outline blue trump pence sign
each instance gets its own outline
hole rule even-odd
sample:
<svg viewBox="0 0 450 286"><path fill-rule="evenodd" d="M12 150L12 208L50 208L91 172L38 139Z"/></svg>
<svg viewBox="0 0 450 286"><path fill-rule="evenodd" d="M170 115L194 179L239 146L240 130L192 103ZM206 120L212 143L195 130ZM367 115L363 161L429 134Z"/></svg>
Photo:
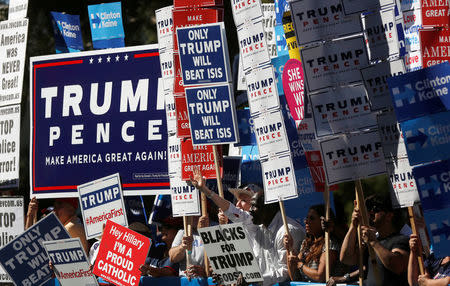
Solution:
<svg viewBox="0 0 450 286"><path fill-rule="evenodd" d="M191 88L185 88L186 96L192 139L194 145L208 145L215 144L234 143L238 141L238 136L235 111L231 84L224 84L215 86Z"/></svg>
<svg viewBox="0 0 450 286"><path fill-rule="evenodd" d="M225 34L224 23L209 24L192 27L178 28L177 33L178 45L183 82L184 86L212 83L228 82L231 80L229 76L230 70L227 44Z"/></svg>
<svg viewBox="0 0 450 286"><path fill-rule="evenodd" d="M47 56L31 58L31 91L32 98L31 135L31 161L30 176L31 194L41 198L52 197L78 197L76 186L114 173L120 173L124 195L149 195L169 190L169 183L167 165L167 132L163 97L158 96L158 79L161 75L160 71L158 51L156 45Z"/></svg>
<svg viewBox="0 0 450 286"><path fill-rule="evenodd" d="M450 111L447 111L406 121L401 123L400 124L407 151L410 164L412 165L450 158Z"/></svg>

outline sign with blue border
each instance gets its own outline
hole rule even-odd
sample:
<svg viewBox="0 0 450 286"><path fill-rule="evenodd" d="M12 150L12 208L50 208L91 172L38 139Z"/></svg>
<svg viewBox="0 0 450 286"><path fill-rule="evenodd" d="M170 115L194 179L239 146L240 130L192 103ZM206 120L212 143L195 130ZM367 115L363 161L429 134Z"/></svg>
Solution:
<svg viewBox="0 0 450 286"><path fill-rule="evenodd" d="M387 78L387 81L392 99L395 112L399 122L430 114L444 111L450 109L450 63L446 62L438 65L397 76L395 77Z"/></svg>
<svg viewBox="0 0 450 286"><path fill-rule="evenodd" d="M216 86L189 88L185 89L186 94L187 106L192 137L193 145L209 145L231 143L236 143L238 140L238 136L234 103L231 84L225 84Z"/></svg>
<svg viewBox="0 0 450 286"><path fill-rule="evenodd" d="M49 261L41 241L47 241L71 238L66 230L54 213L51 213L29 228L23 233L10 242L0 250L0 257L4 258L0 262L3 268L9 275L16 285L41 285L52 278L53 272L49 267Z"/></svg>
<svg viewBox="0 0 450 286"><path fill-rule="evenodd" d="M201 25L195 27L177 28L178 47L182 72L183 84L185 86L225 82L231 81L230 72L230 68L228 56L228 48L225 33L224 22Z"/></svg>
<svg viewBox="0 0 450 286"><path fill-rule="evenodd" d="M118 172L121 176L125 195L146 195L169 193L169 181L167 167L167 132L164 105L164 97L158 97L158 78L161 77L157 45L148 45L127 48L54 55L31 58L30 69L31 118L30 149L30 177L31 195L40 198L65 197L77 197L77 185Z"/></svg>
<svg viewBox="0 0 450 286"><path fill-rule="evenodd" d="M418 118L400 123L401 128L410 164L412 165L450 158L450 111L444 112Z"/></svg>
<svg viewBox="0 0 450 286"><path fill-rule="evenodd" d="M124 38L125 37L122 20L122 15L121 2L115 2L111 3L106 3L95 5L88 5L88 12L94 49L125 47Z"/></svg>

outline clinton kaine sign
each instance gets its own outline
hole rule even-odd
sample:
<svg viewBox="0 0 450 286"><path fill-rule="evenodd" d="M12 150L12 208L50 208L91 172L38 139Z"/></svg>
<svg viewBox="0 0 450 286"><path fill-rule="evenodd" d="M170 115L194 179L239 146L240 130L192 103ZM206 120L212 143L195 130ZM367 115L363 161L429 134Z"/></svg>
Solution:
<svg viewBox="0 0 450 286"><path fill-rule="evenodd" d="M31 58L31 91L32 96L31 137L31 195L41 197L77 197L77 185L114 173L120 173L125 194L152 194L170 189L167 171L167 135L164 105L164 97L157 97L158 79L161 76L157 46L149 45L137 47L47 56Z"/></svg>

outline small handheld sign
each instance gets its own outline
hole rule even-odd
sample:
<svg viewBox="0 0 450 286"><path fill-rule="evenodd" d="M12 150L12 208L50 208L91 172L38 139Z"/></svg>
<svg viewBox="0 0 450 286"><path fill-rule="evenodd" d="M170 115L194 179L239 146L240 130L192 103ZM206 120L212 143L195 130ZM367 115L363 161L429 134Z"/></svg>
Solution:
<svg viewBox="0 0 450 286"><path fill-rule="evenodd" d="M303 68L301 62L296 59L289 59L286 63L283 69L282 78L283 88L288 105L293 118L297 121L303 120L305 113L305 92Z"/></svg>
<svg viewBox="0 0 450 286"><path fill-rule="evenodd" d="M52 262L54 269L53 269L61 285L61 286L98 285L97 279L93 275L87 257L79 238L69 238L71 239L66 239L51 241L44 241L43 245L47 253L48 258Z"/></svg>
<svg viewBox="0 0 450 286"><path fill-rule="evenodd" d="M1 175L0 184L4 183L5 181L19 179L20 157L20 125L21 111L20 104L0 107L0 133L1 137L0 144L0 173Z"/></svg>
<svg viewBox="0 0 450 286"><path fill-rule="evenodd" d="M293 168L291 155L289 154L271 158L261 162L263 177L265 198L265 204L273 203L278 201L296 198L298 195L294 168Z"/></svg>
<svg viewBox="0 0 450 286"><path fill-rule="evenodd" d="M221 225L197 229L201 237L208 257L211 262L211 265L214 271L218 276L218 284L223 284L228 285L236 283L238 277L241 273L248 283L264 281L263 280L258 263L254 255L248 239L248 234L241 222L232 224Z"/></svg>
<svg viewBox="0 0 450 286"><path fill-rule="evenodd" d="M199 168L203 176L208 179L216 179L215 164L214 158L213 145L205 145L193 146L192 139L186 139L181 142L182 166L182 180L189 180L193 172L194 168ZM222 158L221 154L219 157ZM219 168L222 170L222 167Z"/></svg>
<svg viewBox="0 0 450 286"><path fill-rule="evenodd" d="M103 230L103 226L108 219L121 225L128 226L120 179L119 174L117 173L112 175L83 184L78 187L80 207L83 218L85 231L87 239L89 239L101 236Z"/></svg>
<svg viewBox="0 0 450 286"><path fill-rule="evenodd" d="M178 177L173 177L175 178L171 178L171 197L172 215L173 217L188 216L200 216L201 214L199 194L198 190L193 186L189 185Z"/></svg>
<svg viewBox="0 0 450 286"><path fill-rule="evenodd" d="M415 203L420 202L418 191L417 187L416 182L413 176L412 168L406 158L395 160L390 160L387 164L387 170L390 180L392 188L390 190L392 205L395 208L412 207Z"/></svg>
<svg viewBox="0 0 450 286"><path fill-rule="evenodd" d="M193 145L197 145L235 143L238 141L238 136L236 120L236 113L234 105L234 98L232 92L232 84L222 84L214 86L186 88L187 107L188 111Z"/></svg>
<svg viewBox="0 0 450 286"><path fill-rule="evenodd" d="M140 265L144 264L151 244L151 239L125 227L108 220L104 230L95 266L93 271L95 275L99 276L119 286L135 286L139 285L141 274L139 269Z"/></svg>
<svg viewBox="0 0 450 286"><path fill-rule="evenodd" d="M431 30L420 30L419 33L421 52L422 59L422 63L424 68L446 62L450 60L450 55L448 54L448 50L450 46L450 29L433 29ZM450 18L448 15L447 18Z"/></svg>

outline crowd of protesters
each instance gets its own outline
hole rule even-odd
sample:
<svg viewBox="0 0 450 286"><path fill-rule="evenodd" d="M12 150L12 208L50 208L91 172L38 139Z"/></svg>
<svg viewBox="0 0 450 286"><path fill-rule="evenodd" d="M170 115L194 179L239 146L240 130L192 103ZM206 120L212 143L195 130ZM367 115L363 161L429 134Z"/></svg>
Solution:
<svg viewBox="0 0 450 286"><path fill-rule="evenodd" d="M185 276L191 278L207 277L207 273L214 277L213 269L205 269L205 259L203 243L197 229L211 225L241 222L246 229L250 244L260 268L263 279L262 285L272 285L276 283L288 281L320 282L335 285L339 283L357 284L359 276L364 277L364 285L396 285L450 285L450 256L436 258L432 252L425 252L419 237L411 232L405 223L398 209L393 209L390 200L375 196L368 197L365 202L370 225L362 225L361 211L355 200L350 226L337 226L331 209L330 219L326 220L324 204L311 206L304 221L305 229L294 219L287 217L288 233L286 233L278 203L264 204L264 193L261 187L253 184L230 190L234 197L233 202L221 197L206 186L206 181L199 170L195 170L190 183L209 198L210 204L215 205L218 214L214 217L217 222L207 216L191 217L192 232L190 236L184 232L182 219L168 216L160 221L155 232L141 222L130 223L129 228L151 238L153 242L146 260L140 269L143 276L159 277L170 276ZM53 207L46 210L53 211L72 237L79 237L90 259L90 263L94 265L100 241L88 242L81 222L77 216L78 203L77 199L56 199ZM30 202L26 218L26 229L35 223L38 215L38 202L34 197ZM328 259L330 274L330 279L326 279L326 259L325 232L329 233ZM420 274L418 256L424 257L425 273ZM358 227L360 231L362 243L362 254L358 244ZM244 277L239 277L237 285L247 285ZM363 259L362 274L358 266L360 255ZM374 258L369 257L369 249L373 250ZM188 254L189 265L185 262ZM103 280L102 285L109 284Z"/></svg>

